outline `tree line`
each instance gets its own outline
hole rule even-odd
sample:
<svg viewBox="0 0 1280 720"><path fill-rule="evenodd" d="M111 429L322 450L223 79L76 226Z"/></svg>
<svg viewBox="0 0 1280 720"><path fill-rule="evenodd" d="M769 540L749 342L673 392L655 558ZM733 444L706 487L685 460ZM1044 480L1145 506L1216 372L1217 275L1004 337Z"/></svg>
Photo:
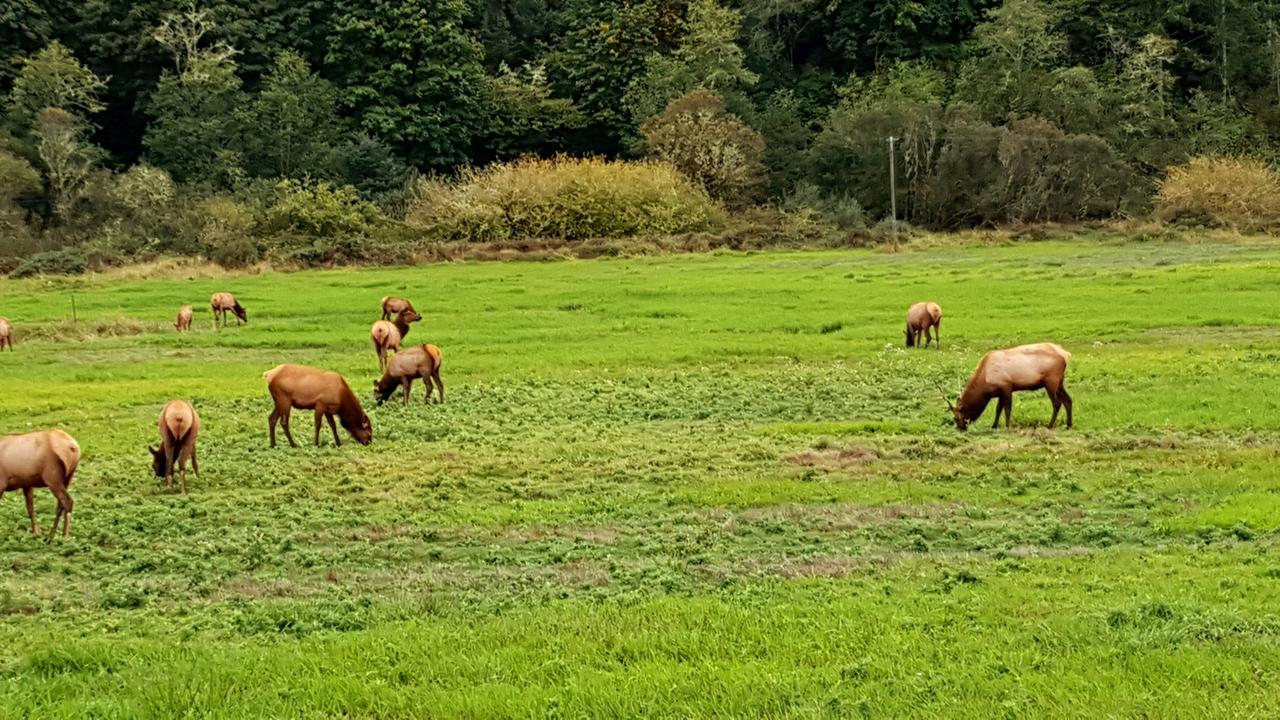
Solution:
<svg viewBox="0 0 1280 720"><path fill-rule="evenodd" d="M11 255L91 241L125 250L186 231L217 245L246 226L261 227L282 199L328 203L373 224L403 216L414 200L414 179L526 156L584 155L665 160L730 207L763 203L810 212L837 226L856 227L888 213L886 137L901 137L899 206L910 221L940 229L1006 222L1082 219L1148 211L1164 170L1198 156L1251 156L1272 164L1280 144L1280 1L1200 0L1174 4L1089 0L526 0L215 0L196 5L174 0L16 0L0 10L0 92L6 100L0 142L0 227ZM172 203L198 208L196 226L173 227Z"/></svg>

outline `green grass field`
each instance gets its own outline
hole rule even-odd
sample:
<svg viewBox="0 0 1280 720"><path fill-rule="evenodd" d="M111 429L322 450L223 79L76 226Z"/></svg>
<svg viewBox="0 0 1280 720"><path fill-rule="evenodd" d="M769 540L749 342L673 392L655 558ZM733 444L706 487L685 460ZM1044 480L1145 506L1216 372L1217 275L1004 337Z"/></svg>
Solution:
<svg viewBox="0 0 1280 720"><path fill-rule="evenodd" d="M30 537L20 494L0 499L0 718L346 717L1274 717L1280 714L1280 311L1280 245L1056 242L889 253L867 251L724 254L548 263L482 263L211 278L0 281L0 313L16 321L18 351L0 356L0 432L61 426L79 439L85 454L74 485L73 537L48 544ZM935 382L957 392L986 349L1052 339L1075 354L1066 381L1075 401L1076 429L1048 431L1049 403L1043 392L1016 396L1013 431L989 429L993 408L965 435L954 430ZM368 409L374 444L268 449L264 371L286 360L342 371ZM370 404L377 363L367 333L383 294L407 295L425 316L408 339L442 346L447 403ZM203 417L202 475L182 498L150 475L158 409L173 396L191 399ZM910 302L929 297L944 306L941 351L901 351L903 315ZM224 288L247 306L250 324L213 332L206 302ZM178 337L172 316L183 301L198 307L196 332ZM44 527L53 517L53 497L41 490L37 510ZM310 437L310 413L295 415L296 437Z"/></svg>

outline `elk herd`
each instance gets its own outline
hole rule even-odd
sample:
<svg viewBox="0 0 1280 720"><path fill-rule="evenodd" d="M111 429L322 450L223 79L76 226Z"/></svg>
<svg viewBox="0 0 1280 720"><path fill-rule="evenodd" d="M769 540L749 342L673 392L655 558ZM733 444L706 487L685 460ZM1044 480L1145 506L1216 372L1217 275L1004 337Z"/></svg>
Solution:
<svg viewBox="0 0 1280 720"><path fill-rule="evenodd" d="M1046 342L990 351L981 358L955 405L943 393L957 429L963 431L981 416L993 398L997 401L994 428L1003 412L1007 428L1011 423L1013 393L1045 389L1053 406L1049 427L1055 428L1060 410L1065 407L1067 428L1072 427L1072 401L1063 383L1071 354L1058 345ZM274 405L268 419L270 447L275 447L277 426L281 427L291 447L297 447L289 427L292 409L314 411L313 444L318 445L326 421L337 445L341 445L337 422L362 446L372 443L372 425L358 398L340 373L293 364L282 364L262 374ZM77 441L59 428L0 437L0 498L8 491L22 489L33 534L39 536L34 510L33 490L48 487L58 505L49 541L62 521L64 536L68 536L73 503L68 490L82 454ZM385 296L381 301L382 318L373 322L370 333L381 375L373 384L373 399L380 406L400 387L407 407L413 380L422 379L425 402L429 403L434 390L444 401L444 387L440 377L442 353L434 344L403 347L412 324L423 319L407 299ZM196 443L202 423L193 405L179 398L164 405L158 420L160 448L147 447L152 456L154 474L172 488L176 471L182 493L187 494L186 469L188 464L199 479ZM941 306L934 302L919 302L908 308L904 340L907 347L940 347ZM231 293L218 292L210 300L215 329L226 326L229 312L240 325L247 322L247 312ZM190 331L194 314L191 304L181 306L175 324L178 333ZM12 325L0 316L0 348L13 349Z"/></svg>

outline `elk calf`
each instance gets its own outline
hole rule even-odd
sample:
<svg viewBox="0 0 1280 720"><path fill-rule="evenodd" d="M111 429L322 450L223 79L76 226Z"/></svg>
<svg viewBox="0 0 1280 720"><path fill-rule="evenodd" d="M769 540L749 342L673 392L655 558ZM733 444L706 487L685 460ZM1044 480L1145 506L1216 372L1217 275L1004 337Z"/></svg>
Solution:
<svg viewBox="0 0 1280 720"><path fill-rule="evenodd" d="M396 317L394 322L383 320L375 321L371 327L370 337L379 361L379 370L386 372L388 351L398 351L404 337L408 334L411 323L422 319L411 307L401 311Z"/></svg>
<svg viewBox="0 0 1280 720"><path fill-rule="evenodd" d="M238 325L243 322L247 324L247 314L245 310L231 293L220 292L214 294L211 298L210 304L214 317L216 328L219 324L220 317L222 326L226 326L228 310L236 316Z"/></svg>
<svg viewBox="0 0 1280 720"><path fill-rule="evenodd" d="M387 320L394 316L398 315L406 310L415 311L410 301L402 298L391 296L381 298L382 319Z"/></svg>
<svg viewBox="0 0 1280 720"><path fill-rule="evenodd" d="M942 314L940 306L933 302L920 302L912 305L908 311L906 320L905 343L907 347L917 346L922 333L926 341L923 347L927 347L931 339L935 340L940 348L940 325ZM934 336L930 338L930 328L933 328Z"/></svg>
<svg viewBox="0 0 1280 720"><path fill-rule="evenodd" d="M440 349L433 344L426 344L396 353L388 363L382 378L374 382L374 397L376 404L380 405L388 399L398 385L403 389L403 405L408 405L412 382L417 378L422 378L425 388L424 403L429 403L433 388L432 380L439 392L439 402L444 402L444 387L439 375L442 357Z"/></svg>
<svg viewBox="0 0 1280 720"><path fill-rule="evenodd" d="M315 420L314 444L318 446L322 422L327 419L337 446L341 444L333 418L337 414L344 428L361 444L368 445L372 438L371 425L357 398L341 375L335 372L284 363L263 374L275 405L269 419L271 448L276 446L276 422L281 422L290 445L296 447L290 428L291 409L313 409Z"/></svg>
<svg viewBox="0 0 1280 720"><path fill-rule="evenodd" d="M187 494L185 475L186 464L189 460L198 480L198 466L196 454L196 441L201 425L198 415L190 404L182 400L173 400L164 406L158 420L158 427L162 442L159 450L148 447L153 457L153 467L156 476L166 479L166 488L172 488L174 468L178 467L181 480L181 491L183 495Z"/></svg>
<svg viewBox="0 0 1280 720"><path fill-rule="evenodd" d="M194 315L193 309L191 305L182 305L178 312L175 324L176 329L180 332L185 332L190 330Z"/></svg>
<svg viewBox="0 0 1280 720"><path fill-rule="evenodd" d="M948 402L958 430L965 430L969 424L979 418L992 398L998 398L994 427L998 427L1001 411L1005 413L1006 428L1011 425L1012 393L1045 388L1054 408L1049 428L1055 427L1060 407L1066 406L1067 428L1072 427L1072 401L1063 384L1066 370L1071 354L1055 343L1040 343L989 352L980 361L961 396L957 406Z"/></svg>
<svg viewBox="0 0 1280 720"><path fill-rule="evenodd" d="M63 537L69 536L69 526L73 503L67 489L71 483L82 453L78 444L67 432L56 429L49 429L0 438L0 498L8 490L23 490L33 536L40 536L35 518L33 490L40 487L47 487L57 499L57 511L48 538L50 542L56 531L59 520L63 518Z"/></svg>

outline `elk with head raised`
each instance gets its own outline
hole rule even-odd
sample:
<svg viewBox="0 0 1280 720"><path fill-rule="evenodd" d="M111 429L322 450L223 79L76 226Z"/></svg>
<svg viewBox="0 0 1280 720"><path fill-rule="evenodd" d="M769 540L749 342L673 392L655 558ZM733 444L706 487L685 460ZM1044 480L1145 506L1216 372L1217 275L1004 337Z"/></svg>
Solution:
<svg viewBox="0 0 1280 720"><path fill-rule="evenodd" d="M182 305L179 310L176 319L175 326L178 332L185 332L190 330L194 315L193 309L191 305Z"/></svg>
<svg viewBox="0 0 1280 720"><path fill-rule="evenodd" d="M433 388L432 381L439 392L439 402L444 402L444 387L439 374L442 358L442 354L439 348L431 343L397 352L389 361L381 379L374 382L374 397L376 404L380 405L388 399L398 385L402 387L404 405L408 405L412 381L416 378L421 378L425 386L424 403L429 403Z"/></svg>
<svg viewBox="0 0 1280 720"><path fill-rule="evenodd" d="M421 316L411 308L407 308L399 312L394 321L380 320L374 322L371 328L370 337L379 361L379 371L386 371L388 351L398 351L404 337L409 333L410 323L421 320Z"/></svg>
<svg viewBox="0 0 1280 720"><path fill-rule="evenodd" d="M314 410L315 424L314 444L318 446L322 422L327 419L337 446L341 444L333 418L337 415L344 428L362 445L370 444L372 437L371 425L358 400L343 377L335 372L290 364L282 364L263 374L275 405L269 419L270 447L276 446L276 422L281 422L291 446L297 447L290 430L290 415L293 408Z"/></svg>
<svg viewBox="0 0 1280 720"><path fill-rule="evenodd" d="M1011 424L1012 396L1014 392L1045 388L1053 405L1053 413L1048 427L1055 427L1060 408L1065 405L1068 429L1072 426L1072 401L1064 386L1064 377L1071 354L1055 343L1039 343L988 352L979 362L956 406L947 401L958 429L964 430L981 416L991 399L995 397L998 401L993 428L998 427L1001 411L1005 414L1006 428Z"/></svg>
<svg viewBox="0 0 1280 720"><path fill-rule="evenodd" d="M179 471L182 495L187 495L187 487L185 477L185 467L189 460L198 479L198 466L196 454L196 440L201 426L199 418L194 408L185 400L172 400L164 406L158 420L158 427L162 442L160 450L147 446L153 457L153 468L156 476L166 479L166 487L172 487L175 465Z"/></svg>
<svg viewBox="0 0 1280 720"><path fill-rule="evenodd" d="M382 320L388 320L392 317L400 314L406 310L414 311L412 303L406 299L392 296L386 296L381 299L382 316Z"/></svg>
<svg viewBox="0 0 1280 720"><path fill-rule="evenodd" d="M933 302L921 302L913 304L909 309L906 320L905 341L906 347L913 347L918 345L922 333L925 340L924 347L927 347L932 338L940 348L940 325L942 314L940 306ZM934 337L930 338L930 328L933 328Z"/></svg>
<svg viewBox="0 0 1280 720"><path fill-rule="evenodd" d="M221 325L225 326L228 312L233 313L237 319L237 324L247 323L247 314L245 310L231 293L223 292L217 292L211 298L211 307L213 312L216 328L221 318Z"/></svg>
<svg viewBox="0 0 1280 720"><path fill-rule="evenodd" d="M63 537L68 536L70 519L73 503L67 491L79 463L81 452L79 445L70 435L60 429L49 429L0 438L0 498L8 490L23 490L33 535L39 536L35 518L33 492L36 488L47 487L57 499L57 510L48 540L56 533L59 520L63 520Z"/></svg>

